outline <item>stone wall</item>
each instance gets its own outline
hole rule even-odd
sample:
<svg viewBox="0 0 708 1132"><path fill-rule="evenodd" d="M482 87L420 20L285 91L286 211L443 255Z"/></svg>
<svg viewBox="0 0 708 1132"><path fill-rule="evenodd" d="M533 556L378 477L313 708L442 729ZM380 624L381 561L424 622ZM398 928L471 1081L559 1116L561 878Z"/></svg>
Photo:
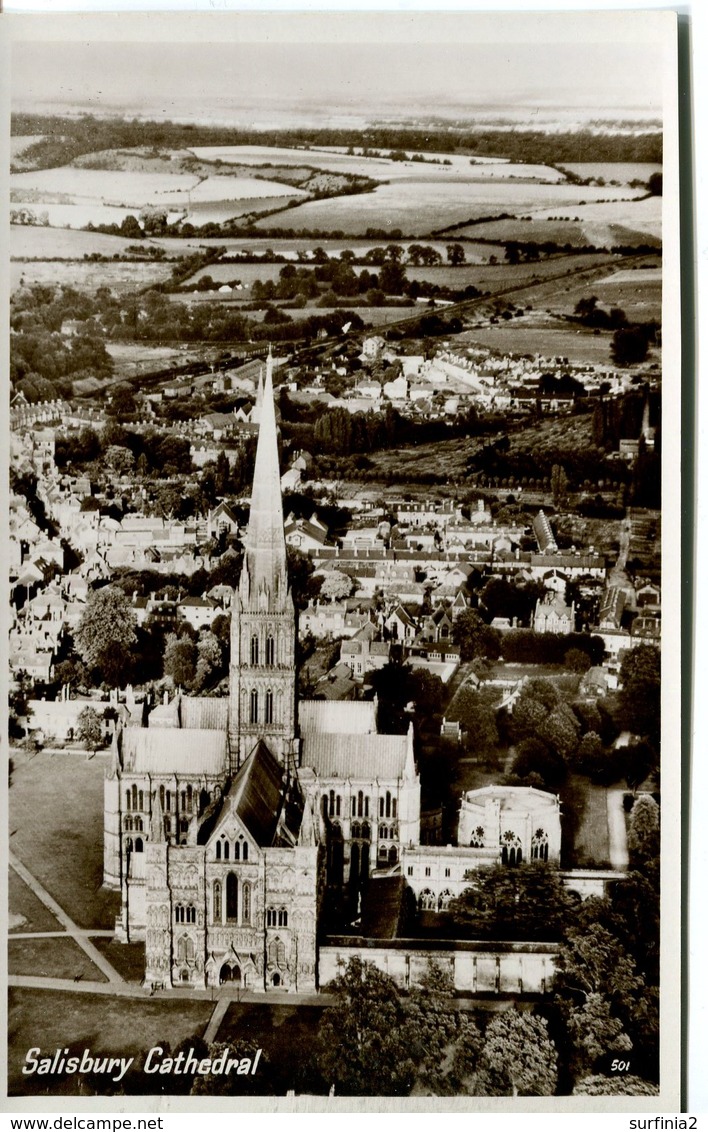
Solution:
<svg viewBox="0 0 708 1132"><path fill-rule="evenodd" d="M319 950L319 986L324 991L327 984L344 971L349 960L355 956L366 962L372 963L395 980L401 988L408 989L422 980L430 961L436 962L452 976L456 990L473 994L492 995L546 994L551 988L558 945L550 943L519 943L491 944L463 941L431 941L429 948L421 941L395 940L382 946L375 940L353 939L349 941L329 940Z"/></svg>

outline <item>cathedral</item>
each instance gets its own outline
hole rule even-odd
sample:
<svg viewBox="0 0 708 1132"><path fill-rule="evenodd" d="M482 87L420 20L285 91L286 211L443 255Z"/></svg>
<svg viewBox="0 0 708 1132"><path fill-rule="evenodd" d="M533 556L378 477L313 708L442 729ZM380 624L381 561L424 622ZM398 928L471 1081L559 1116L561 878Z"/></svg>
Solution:
<svg viewBox="0 0 708 1132"><path fill-rule="evenodd" d="M239 585L232 602L228 698L178 696L151 711L146 726L126 726L114 736L111 764L105 779L104 883L122 892L117 936L126 941L145 940L145 985L207 987L232 982L254 991L274 988L305 992L317 988L317 929L326 889L356 894L371 875L400 874L402 850L420 843L420 782L414 758L412 729L404 736L378 734L375 702L297 701L296 614L288 577L270 357L262 399L251 507Z"/></svg>

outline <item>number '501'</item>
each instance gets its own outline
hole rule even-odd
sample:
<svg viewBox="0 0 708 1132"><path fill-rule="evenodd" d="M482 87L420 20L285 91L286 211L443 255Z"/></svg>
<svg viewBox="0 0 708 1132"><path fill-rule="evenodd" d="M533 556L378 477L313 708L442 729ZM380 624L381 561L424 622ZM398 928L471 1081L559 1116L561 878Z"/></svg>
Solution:
<svg viewBox="0 0 708 1132"><path fill-rule="evenodd" d="M611 1064L610 1068L611 1072L625 1072L629 1071L631 1062L617 1059L614 1059Z"/></svg>

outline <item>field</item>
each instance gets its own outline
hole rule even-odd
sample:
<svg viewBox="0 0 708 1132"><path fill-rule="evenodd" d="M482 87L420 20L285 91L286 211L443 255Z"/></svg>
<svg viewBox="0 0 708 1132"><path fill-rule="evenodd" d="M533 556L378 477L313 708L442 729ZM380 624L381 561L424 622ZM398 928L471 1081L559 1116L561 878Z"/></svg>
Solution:
<svg viewBox="0 0 708 1132"><path fill-rule="evenodd" d="M609 220L626 223L627 207L620 198L642 194L626 188L601 188L504 180L470 182L447 180L432 181L421 177L378 186L373 192L360 194L354 198L335 197L327 200L307 202L281 215L279 222L283 227L334 230L353 235L364 234L367 228L401 229L405 234L421 238L436 230L471 219L507 212L516 215L544 215L579 216L580 201L595 201L610 198L614 203L607 206ZM273 226L273 220L258 221L256 226Z"/></svg>
<svg viewBox="0 0 708 1132"><path fill-rule="evenodd" d="M103 865L103 782L107 756L101 755L87 761L84 755L54 754L42 752L32 757L14 754L13 778L9 793L11 848L20 860L80 927L113 928L119 905L119 894L102 889Z"/></svg>
<svg viewBox="0 0 708 1132"><path fill-rule="evenodd" d="M120 343L108 341L105 345L114 362L114 375L117 380L136 377L140 372L149 372L173 365L184 365L204 358L205 352L204 347L176 348L164 346L150 346L146 344Z"/></svg>
<svg viewBox="0 0 708 1132"><path fill-rule="evenodd" d="M85 291L94 291L103 285L118 293L127 293L165 281L172 275L169 263L159 263L122 261L103 263L94 263L78 260L66 262L58 261L21 261L13 260L10 264L10 286L12 291L23 285L44 284L63 284Z"/></svg>
<svg viewBox="0 0 708 1132"><path fill-rule="evenodd" d="M551 325L536 328L525 319L469 330L465 336L468 341L497 351L501 353L539 355L544 358L565 357L571 362L605 365L610 365L610 335L594 336L592 331L574 329L567 324Z"/></svg>
<svg viewBox="0 0 708 1132"><path fill-rule="evenodd" d="M12 988L9 993L9 1034L8 1091L10 1095L20 1096L40 1094L47 1089L46 1078L23 1076L21 1072L27 1050L38 1045L49 1050L68 1047L81 1053L85 1047L101 1056L138 1056L154 1045L169 1042L173 1048L183 1040L204 1031L212 1008L210 1001L132 999L66 992ZM82 1078L77 1075L58 1082L52 1081L51 1094L73 1095L80 1091ZM141 1076L140 1092L148 1092L155 1078Z"/></svg>
<svg viewBox="0 0 708 1132"><path fill-rule="evenodd" d="M572 812L572 820L564 823L563 836L564 855L563 862L565 867L584 868L602 868L610 865L610 847L607 805L607 788L594 785L583 777L571 774L560 790L561 803L565 813ZM571 842L571 825L575 826L574 837Z"/></svg>
<svg viewBox="0 0 708 1132"><path fill-rule="evenodd" d="M86 255L98 254L106 256L125 254L128 248L136 246L136 240L102 233L51 227L14 224L10 228L10 254L13 259L25 259L38 258L47 260L56 258L81 259ZM187 254L198 247L194 241L187 247L180 246L182 242L165 240L161 244L165 249L167 257ZM145 246L156 242L145 240Z"/></svg>
<svg viewBox="0 0 708 1132"><path fill-rule="evenodd" d="M638 162L634 163L619 163L563 163L563 168L583 178L601 178L608 182L615 181L621 184L627 184L633 180L640 180L646 182L653 173L661 172L663 166L655 164Z"/></svg>

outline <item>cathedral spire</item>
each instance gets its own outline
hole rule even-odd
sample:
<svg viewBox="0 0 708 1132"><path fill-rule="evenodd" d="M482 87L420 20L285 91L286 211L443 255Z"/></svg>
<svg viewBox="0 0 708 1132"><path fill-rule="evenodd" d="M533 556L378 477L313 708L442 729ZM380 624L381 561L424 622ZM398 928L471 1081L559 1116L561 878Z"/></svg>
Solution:
<svg viewBox="0 0 708 1132"><path fill-rule="evenodd" d="M267 600L266 608L274 609L283 608L287 593L287 567L277 437L272 378L273 359L269 350L262 398L261 411L249 521L245 544L245 559L241 577L240 596L245 608L264 608L264 596Z"/></svg>

